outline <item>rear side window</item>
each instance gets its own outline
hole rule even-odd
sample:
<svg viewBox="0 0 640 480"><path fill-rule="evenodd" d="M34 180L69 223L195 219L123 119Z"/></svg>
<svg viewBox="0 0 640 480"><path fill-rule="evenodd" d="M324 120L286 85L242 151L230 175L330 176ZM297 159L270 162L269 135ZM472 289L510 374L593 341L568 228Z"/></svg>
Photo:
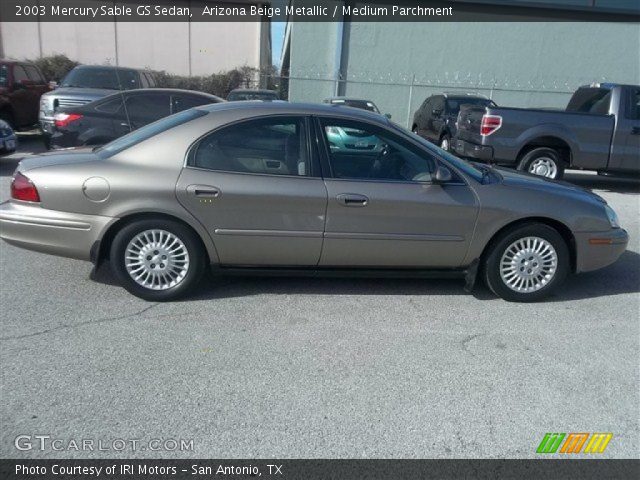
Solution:
<svg viewBox="0 0 640 480"><path fill-rule="evenodd" d="M172 110L174 113L198 106L214 103L219 103L215 99L204 96L198 95L192 95L183 94L179 95L172 95Z"/></svg>
<svg viewBox="0 0 640 480"><path fill-rule="evenodd" d="M611 97L611 90L602 88L581 88L576 91L572 97L566 109L568 111L599 114L608 114Z"/></svg>
<svg viewBox="0 0 640 480"><path fill-rule="evenodd" d="M274 118L252 120L224 127L207 135L191 149L188 160L188 166L206 169L238 173L301 176L311 176L309 153L307 149L306 130L304 118L298 117L278 117Z"/></svg>
<svg viewBox="0 0 640 480"><path fill-rule="evenodd" d="M19 65L15 65L13 70L14 80L17 83L23 81L28 80L28 77L26 72L23 67Z"/></svg>
<svg viewBox="0 0 640 480"><path fill-rule="evenodd" d="M111 142L96 150L96 153L102 158L108 158L139 143L175 127L186 123L200 117L207 115L207 112L195 109L191 109L162 119L156 122L149 124Z"/></svg>
<svg viewBox="0 0 640 480"><path fill-rule="evenodd" d="M100 102L95 106L95 110L99 112L110 114L114 114L118 112L121 108L123 104L123 98L119 93L118 95Z"/></svg>

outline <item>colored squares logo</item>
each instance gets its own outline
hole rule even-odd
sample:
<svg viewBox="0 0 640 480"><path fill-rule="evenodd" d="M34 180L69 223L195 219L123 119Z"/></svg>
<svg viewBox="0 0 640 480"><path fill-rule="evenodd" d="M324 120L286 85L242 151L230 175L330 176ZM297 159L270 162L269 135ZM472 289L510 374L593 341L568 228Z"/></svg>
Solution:
<svg viewBox="0 0 640 480"><path fill-rule="evenodd" d="M567 454L576 454L580 453L593 454L603 453L607 447L613 435L612 433L568 433L547 433L537 448L536 453L541 454L552 454L556 453Z"/></svg>

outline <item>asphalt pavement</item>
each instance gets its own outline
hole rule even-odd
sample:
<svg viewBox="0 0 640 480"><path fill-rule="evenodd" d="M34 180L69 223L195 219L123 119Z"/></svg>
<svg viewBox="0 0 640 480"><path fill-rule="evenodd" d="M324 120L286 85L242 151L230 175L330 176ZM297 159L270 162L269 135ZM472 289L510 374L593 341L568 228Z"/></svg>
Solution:
<svg viewBox="0 0 640 480"><path fill-rule="evenodd" d="M43 255L0 244L0 457L5 458L214 457L347 458L536 457L535 450L546 432L610 432L614 435L602 457L637 458L640 450L640 184L571 171L566 179L599 192L613 207L632 237L628 250L616 264L600 271L571 277L558 295L540 304L510 304L481 289L469 295L458 280L235 278L210 280L189 300L154 305L132 296L116 285L107 265L90 281L90 263ZM37 138L22 136L22 152L0 159L0 201L8 198L10 177L20 156L41 150ZM112 448L105 450L69 449L70 442L90 439ZM117 451L117 440L139 440L136 450ZM151 450L150 439L160 439L164 450ZM186 441L183 451L166 440ZM48 436L42 450L34 435ZM50 441L55 439L63 450L52 449Z"/></svg>

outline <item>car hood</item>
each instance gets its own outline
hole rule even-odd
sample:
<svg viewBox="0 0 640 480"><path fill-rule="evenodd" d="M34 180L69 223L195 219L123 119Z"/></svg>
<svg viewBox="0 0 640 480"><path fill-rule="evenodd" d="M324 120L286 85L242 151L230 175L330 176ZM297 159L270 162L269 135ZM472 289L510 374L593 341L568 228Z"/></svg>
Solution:
<svg viewBox="0 0 640 480"><path fill-rule="evenodd" d="M84 147L80 148L58 151L47 152L40 155L22 159L17 166L16 171L24 172L35 169L45 167L56 165L68 165L99 160L99 157L93 152L91 147Z"/></svg>
<svg viewBox="0 0 640 480"><path fill-rule="evenodd" d="M566 195L592 201L596 201L602 203L607 203L603 198L589 190L570 183L565 181L548 179L540 176L504 168L497 167L496 169L502 177L502 182L504 185L522 188L526 188L554 194Z"/></svg>
<svg viewBox="0 0 640 480"><path fill-rule="evenodd" d="M73 98L90 99L95 100L114 93L119 90L106 89L90 88L68 87L61 87L46 93L43 96L58 98L60 97L69 98Z"/></svg>

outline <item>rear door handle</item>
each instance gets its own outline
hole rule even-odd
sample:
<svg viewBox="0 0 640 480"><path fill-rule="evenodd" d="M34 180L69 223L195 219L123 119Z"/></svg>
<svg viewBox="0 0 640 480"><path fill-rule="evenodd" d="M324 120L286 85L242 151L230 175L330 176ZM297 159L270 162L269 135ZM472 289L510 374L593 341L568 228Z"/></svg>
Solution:
<svg viewBox="0 0 640 480"><path fill-rule="evenodd" d="M340 194L336 196L336 200L341 204L345 206L352 207L362 207L367 205L369 201L368 197L364 195L356 194Z"/></svg>
<svg viewBox="0 0 640 480"><path fill-rule="evenodd" d="M635 135L640 135L640 126L636 126L632 127L631 133Z"/></svg>
<svg viewBox="0 0 640 480"><path fill-rule="evenodd" d="M186 190L188 194L201 198L215 198L220 197L221 191L218 187L207 185L189 185Z"/></svg>

